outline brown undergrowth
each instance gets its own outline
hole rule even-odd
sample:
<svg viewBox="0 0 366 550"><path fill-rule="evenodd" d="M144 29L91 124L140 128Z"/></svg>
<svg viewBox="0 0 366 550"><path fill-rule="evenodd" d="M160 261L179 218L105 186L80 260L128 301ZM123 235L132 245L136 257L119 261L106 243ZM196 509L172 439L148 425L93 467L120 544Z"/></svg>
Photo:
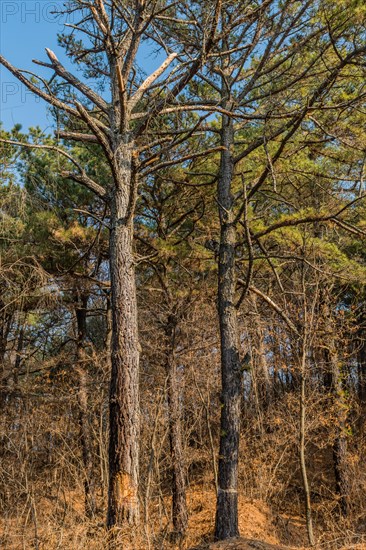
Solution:
<svg viewBox="0 0 366 550"><path fill-rule="evenodd" d="M36 503L35 494L24 502L22 512L14 516L11 509L2 514L0 544L1 550L82 550L101 550L117 548L132 550L210 550L242 550L301 549L306 548L306 530L304 520L300 517L290 513L282 514L274 513L263 501L240 497L239 523L242 539L237 539L222 543L213 543L213 533L215 513L215 492L207 485L198 485L189 489L188 496L188 504L190 516L186 540L172 543L169 521L162 521L160 511L152 506L150 512L150 522L137 533L117 533L115 544L108 543L104 522L104 511L100 510L97 516L92 521L84 517L82 490L61 491L57 494L43 497ZM363 543L361 537L346 531L340 536L325 542L323 533L318 528L319 549L366 549L366 538ZM169 504L168 499L164 503L168 510Z"/></svg>

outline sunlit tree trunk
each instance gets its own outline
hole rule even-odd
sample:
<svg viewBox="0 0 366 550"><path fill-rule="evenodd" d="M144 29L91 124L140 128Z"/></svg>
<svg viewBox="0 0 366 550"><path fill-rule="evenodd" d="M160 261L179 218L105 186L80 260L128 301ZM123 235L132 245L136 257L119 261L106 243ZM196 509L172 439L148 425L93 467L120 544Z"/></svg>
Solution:
<svg viewBox="0 0 366 550"><path fill-rule="evenodd" d="M137 524L139 520L139 499L138 495L140 415L139 406L139 351L135 273L135 266L133 254L133 219L131 211L131 190L133 174L131 150L126 145L117 153L120 157L119 165L120 169L112 198L111 211L110 260L112 317L112 336L111 355L112 371L110 393L110 430L109 453L109 484L108 517L107 522L109 527L126 523Z"/></svg>

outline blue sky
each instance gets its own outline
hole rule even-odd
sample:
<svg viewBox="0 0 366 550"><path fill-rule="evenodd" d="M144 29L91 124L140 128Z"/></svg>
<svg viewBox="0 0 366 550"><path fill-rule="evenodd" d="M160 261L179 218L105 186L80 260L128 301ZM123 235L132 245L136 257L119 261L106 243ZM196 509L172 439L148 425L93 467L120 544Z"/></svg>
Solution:
<svg viewBox="0 0 366 550"><path fill-rule="evenodd" d="M61 59L63 51L57 47L57 35L63 28L65 20L64 16L57 17L51 13L56 7L62 4L56 0L0 0L1 19L0 46L2 55L8 59L12 64L22 69L33 71L45 76L51 77L50 71L43 70L32 63L32 59L46 60L44 48L48 47L57 52ZM0 113L0 118L5 128L9 129L16 123L21 123L24 130L31 126L40 126L44 131L51 130L52 120L47 114L46 104L27 91L25 87L19 84L9 72L1 66L0 71L0 88L1 92Z"/></svg>
<svg viewBox="0 0 366 550"><path fill-rule="evenodd" d="M52 14L56 7L62 7L62 0L0 0L0 46L1 54L16 67L32 71L47 78L51 78L52 72L42 68L32 63L32 59L48 61L44 50L45 46L52 49L60 59L67 65L62 48L57 46L57 34L63 31L65 22L74 22L65 15L56 15ZM39 126L45 132L52 132L53 124L52 117L47 114L47 107L46 103L33 95L10 74L7 70L0 66L0 118L5 129L10 129L17 123L22 124L23 130L27 130L30 126ZM149 56L145 46L143 53L142 66L149 72L155 69L160 61L154 56Z"/></svg>

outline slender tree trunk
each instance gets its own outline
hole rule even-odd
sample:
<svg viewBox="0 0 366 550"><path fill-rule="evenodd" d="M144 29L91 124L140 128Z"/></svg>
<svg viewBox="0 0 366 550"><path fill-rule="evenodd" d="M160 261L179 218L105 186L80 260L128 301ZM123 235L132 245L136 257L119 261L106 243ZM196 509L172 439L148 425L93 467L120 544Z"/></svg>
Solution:
<svg viewBox="0 0 366 550"><path fill-rule="evenodd" d="M331 355L332 377L332 385L335 402L337 418L337 429L338 433L333 444L333 458L336 487L336 491L339 496L341 513L347 517L349 504L348 500L349 496L349 487L347 471L348 470L347 457L347 440L346 429L347 413L348 409L345 397L345 393L343 385L342 374L337 355Z"/></svg>
<svg viewBox="0 0 366 550"><path fill-rule="evenodd" d="M336 487L336 491L340 498L340 506L342 515L347 517L349 508L348 501L349 489L347 477L347 440L344 434L341 434L335 440L333 446L333 457Z"/></svg>
<svg viewBox="0 0 366 550"><path fill-rule="evenodd" d="M77 363L78 385L79 422L80 430L80 437L85 477L84 481L85 501L85 513L90 519L94 516L96 509L95 486L95 479L93 463L93 437L92 437L89 417L88 392L88 376L86 368L86 357L85 348L87 332L86 318L87 314L87 296L82 294L79 302L78 296L76 297L77 303L76 311L77 327Z"/></svg>
<svg viewBox="0 0 366 550"><path fill-rule="evenodd" d="M358 392L361 403L366 403L366 337L365 330L361 328L359 336L359 341L358 364ZM366 318L366 314L361 315L360 324L365 326Z"/></svg>
<svg viewBox="0 0 366 550"><path fill-rule="evenodd" d="M13 378L14 388L18 387L19 371L21 364L24 339L24 325L23 323L20 327L18 336L17 341L17 345L15 359L13 369Z"/></svg>
<svg viewBox="0 0 366 550"><path fill-rule="evenodd" d="M315 546L315 541L313 531L311 505L310 490L307 472L305 452L306 408L306 352L305 343L303 343L303 347L300 367L301 371L300 398L300 447L299 451L300 455L300 465L304 491L306 524L309 543L311 546Z"/></svg>
<svg viewBox="0 0 366 550"><path fill-rule="evenodd" d="M253 294L251 297L255 314L253 317L253 321L255 330L255 348L257 359L256 363L257 371L257 384L259 396L261 399L261 405L267 406L271 400L271 389L272 391L271 382L267 361L263 330L260 323L260 316L257 307L257 297Z"/></svg>
<svg viewBox="0 0 366 550"><path fill-rule="evenodd" d="M85 479L84 483L85 495L85 510L87 517L92 518L96 511L95 484L93 461L93 449L92 438L88 416L89 416L88 395L88 377L84 368L78 368L79 383L78 394L78 400L80 412L80 430L82 449L82 453L85 472Z"/></svg>
<svg viewBox="0 0 366 550"><path fill-rule="evenodd" d="M6 374L4 360L7 347L8 337L10 330L12 318L12 315L6 315L6 311L2 311L0 322L0 361L2 369L2 375L5 377ZM3 301L0 300L0 310L5 309L5 305Z"/></svg>
<svg viewBox="0 0 366 550"><path fill-rule="evenodd" d="M332 392L334 401L336 417L336 427L337 433L332 448L336 493L338 494L341 512L345 517L348 512L348 500L349 490L347 472L348 467L347 462L347 438L346 434L347 408L341 370L338 356L334 341L329 342L329 346L325 351L325 360L327 368L324 378L325 387ZM330 327L329 331L334 329L334 327Z"/></svg>
<svg viewBox="0 0 366 550"><path fill-rule="evenodd" d="M109 491L107 524L109 528L122 525L127 522L132 525L139 522L138 480L139 476L139 433L140 429L139 402L139 350L137 316L137 307L133 250L133 199L131 191L132 164L130 148L125 147L120 150L120 172L111 203L110 269L111 279L112 323L112 368L110 392L109 481Z"/></svg>
<svg viewBox="0 0 366 550"><path fill-rule="evenodd" d="M0 323L0 364L1 368L0 391L0 410L6 407L8 401L9 393L9 373L5 358L7 350L8 338L12 324L13 316L12 314L8 314L4 309L5 304L0 300L0 310L4 310L2 312Z"/></svg>
<svg viewBox="0 0 366 550"><path fill-rule="evenodd" d="M225 148L222 154L218 188L218 197L221 229L219 255L218 308L220 329L222 390L221 401L221 426L219 460L217 506L216 513L215 536L216 540L222 540L239 535L238 522L238 465L241 403L242 395L242 376L239 352L239 339L238 334L237 311L235 305L236 280L235 267L235 248L237 240L237 234L234 221L233 200L231 189L233 170L232 148L233 144L233 127L231 119L224 115L222 125L222 144Z"/></svg>
<svg viewBox="0 0 366 550"><path fill-rule="evenodd" d="M166 356L166 368L168 379L168 395L169 417L169 435L172 465L172 516L174 533L175 539L180 539L184 537L187 528L188 520L188 516L186 498L186 485L182 436L180 405L177 366L174 355L175 341L175 322L170 320L166 328L166 334L168 338L168 348Z"/></svg>
<svg viewBox="0 0 366 550"><path fill-rule="evenodd" d="M106 358L107 356L108 367L112 366L111 365L111 360L112 338L113 331L112 326L112 315L111 302L111 298L109 294L106 294L106 331L104 344L105 348Z"/></svg>

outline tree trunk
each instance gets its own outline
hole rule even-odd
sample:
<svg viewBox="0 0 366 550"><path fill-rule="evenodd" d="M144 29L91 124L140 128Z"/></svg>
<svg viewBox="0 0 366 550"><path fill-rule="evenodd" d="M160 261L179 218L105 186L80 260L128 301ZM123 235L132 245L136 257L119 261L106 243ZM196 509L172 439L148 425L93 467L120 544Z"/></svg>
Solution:
<svg viewBox="0 0 366 550"><path fill-rule="evenodd" d="M9 379L9 374L5 360L6 350L7 352L8 337L10 332L12 321L13 316L6 313L4 309L5 304L0 300L0 312L2 309L2 313L0 323L0 361L1 369L0 392L0 409L4 408L8 400L9 388L8 389Z"/></svg>
<svg viewBox="0 0 366 550"><path fill-rule="evenodd" d="M336 408L337 418L337 429L338 433L333 445L333 459L336 487L336 491L339 496L340 507L342 515L347 516L348 512L348 506L349 488L347 472L348 468L347 459L347 444L346 425L348 409L345 397L345 393L343 385L342 374L339 363L338 356L332 357L332 369L333 379L332 383Z"/></svg>
<svg viewBox="0 0 366 550"><path fill-rule="evenodd" d="M359 341L358 364L358 392L361 403L366 403L366 336L365 331L362 327L359 332ZM361 327L366 325L366 314L362 313L359 323Z"/></svg>
<svg viewBox="0 0 366 550"><path fill-rule="evenodd" d="M272 397L271 392L272 389L266 355L266 351L264 341L264 332L260 322L260 315L257 306L257 298L253 293L251 298L255 315L253 316L255 349L256 359L255 363L257 384L258 392L262 407L266 407L270 402Z"/></svg>
<svg viewBox="0 0 366 550"><path fill-rule="evenodd" d="M186 485L182 436L178 381L177 364L174 356L175 340L175 325L174 321L168 321L166 332L168 339L168 348L166 356L166 368L168 379L168 395L169 417L169 435L172 466L172 515L174 534L174 539L180 539L184 537L187 528L188 520L188 516L186 498Z"/></svg>
<svg viewBox="0 0 366 550"><path fill-rule="evenodd" d="M237 310L235 306L236 279L235 266L235 248L237 240L237 234L234 222L233 199L231 188L233 173L232 147L233 143L233 128L232 121L227 117L223 115L222 130L222 144L225 148L222 154L218 187L218 196L220 219L219 275L218 288L218 306L221 347L221 372L222 380L221 409L221 426L219 460L218 487L215 532L215 540L222 540L239 535L238 522L238 464L241 402L242 394L242 376L239 352L239 342L237 316Z"/></svg>
<svg viewBox="0 0 366 550"><path fill-rule="evenodd" d="M82 295L80 299L76 296L77 304L76 308L77 330L77 365L78 387L79 422L80 430L80 437L84 470L85 512L88 518L92 518L96 510L95 487L95 481L93 463L93 441L89 418L88 393L88 376L85 363L86 359L85 348L87 332L86 318L87 310L87 295Z"/></svg>
<svg viewBox="0 0 366 550"><path fill-rule="evenodd" d="M135 275L133 252L133 211L131 187L132 167L130 150L125 147L121 152L121 169L111 202L110 270L111 280L112 324L112 368L110 392L109 478L109 491L107 524L109 528L127 523L138 524L139 518L138 479L140 418L139 413L139 353Z"/></svg>
<svg viewBox="0 0 366 550"><path fill-rule="evenodd" d="M305 452L305 437L306 403L306 354L305 341L302 345L303 347L302 352L300 369L301 375L300 406L300 442L299 446L300 460L300 465L303 484L305 505L305 512L307 532L309 543L311 546L315 546L315 542L313 530L311 504L310 489L308 479Z"/></svg>
<svg viewBox="0 0 366 550"><path fill-rule="evenodd" d="M347 477L347 440L344 434L340 434L335 440L333 446L333 457L336 487L336 491L339 496L340 500L339 502L342 515L347 517L348 513L348 501L349 489Z"/></svg>
<svg viewBox="0 0 366 550"><path fill-rule="evenodd" d="M332 448L334 471L336 491L339 497L339 501L341 512L345 517L348 512L348 500L349 490L347 474L347 440L346 431L347 411L348 411L343 384L341 368L340 369L339 358L335 346L335 342L331 342L329 348L325 350L326 363L328 368L325 378L325 383L332 392L334 401L336 416L337 414L337 423L336 427L337 433Z"/></svg>
<svg viewBox="0 0 366 550"><path fill-rule="evenodd" d="M106 293L106 331L105 336L104 345L106 356L106 360L108 364L108 370L110 369L111 363L112 336L113 332L112 325L112 317L111 300L110 293Z"/></svg>
<svg viewBox="0 0 366 550"><path fill-rule="evenodd" d="M14 389L17 388L18 384L19 376L19 370L21 365L22 359L22 355L24 339L24 324L22 324L19 329L19 333L17 337L17 344L14 364L13 369L13 379Z"/></svg>

